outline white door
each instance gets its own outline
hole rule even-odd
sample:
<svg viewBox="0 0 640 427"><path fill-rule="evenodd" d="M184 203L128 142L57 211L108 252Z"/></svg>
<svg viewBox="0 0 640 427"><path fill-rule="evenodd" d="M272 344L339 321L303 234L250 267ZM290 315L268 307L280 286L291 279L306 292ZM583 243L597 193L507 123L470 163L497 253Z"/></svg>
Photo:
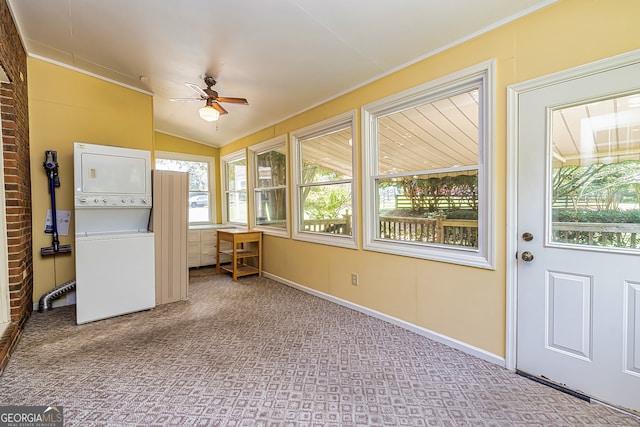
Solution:
<svg viewBox="0 0 640 427"><path fill-rule="evenodd" d="M516 366L518 370L543 378L596 399L640 412L640 64L633 64L541 87L518 94L518 186L517 347Z"/></svg>

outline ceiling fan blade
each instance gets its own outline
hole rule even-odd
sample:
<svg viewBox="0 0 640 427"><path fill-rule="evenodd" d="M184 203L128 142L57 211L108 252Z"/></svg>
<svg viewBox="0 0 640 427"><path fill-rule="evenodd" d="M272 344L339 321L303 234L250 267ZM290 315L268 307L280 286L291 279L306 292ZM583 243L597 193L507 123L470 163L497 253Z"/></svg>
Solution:
<svg viewBox="0 0 640 427"><path fill-rule="evenodd" d="M208 98L208 94L201 88L197 85L191 83L185 82L186 85L200 95L203 99L207 99Z"/></svg>
<svg viewBox="0 0 640 427"><path fill-rule="evenodd" d="M169 100L173 102L191 102L195 101L202 102L202 99L200 98L170 98Z"/></svg>
<svg viewBox="0 0 640 427"><path fill-rule="evenodd" d="M217 96L216 101L221 102L232 103L248 105L248 103L247 99L243 98L225 97L218 97Z"/></svg>
<svg viewBox="0 0 640 427"><path fill-rule="evenodd" d="M213 102L212 104L213 108L217 110L222 116L222 114L226 114L228 113L221 105L216 102Z"/></svg>

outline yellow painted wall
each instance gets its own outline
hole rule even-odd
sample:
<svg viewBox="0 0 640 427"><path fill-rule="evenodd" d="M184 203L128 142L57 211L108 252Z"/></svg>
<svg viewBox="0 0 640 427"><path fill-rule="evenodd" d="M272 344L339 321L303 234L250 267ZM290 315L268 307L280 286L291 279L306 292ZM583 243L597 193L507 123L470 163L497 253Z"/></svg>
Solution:
<svg viewBox="0 0 640 427"><path fill-rule="evenodd" d="M219 158L220 148L208 146L196 142L184 139L179 137L156 131L155 134L155 151L162 151L203 156L215 158Z"/></svg>
<svg viewBox="0 0 640 427"><path fill-rule="evenodd" d="M41 257L39 248L51 246L51 236L44 234L45 215L50 206L50 198L47 186L47 178L43 165L45 150L57 150L61 185L56 191L57 210L73 210L73 145L75 141L106 145L113 145L153 151L153 101L152 96L34 58L28 58L30 140L33 224L34 301L38 301L43 293L75 277L75 254ZM60 243L74 245L73 216L69 236L60 236Z"/></svg>
<svg viewBox="0 0 640 427"><path fill-rule="evenodd" d="M216 205L216 218L222 218L222 213L220 200L219 196L221 191L220 177L218 169L219 163L220 149L216 147L212 147L171 135L155 131L155 150L202 156L211 157L215 166L215 193L217 196Z"/></svg>
<svg viewBox="0 0 640 427"><path fill-rule="evenodd" d="M496 188L495 217L496 267L494 271L358 250L352 250L267 236L264 245L264 270L294 282L347 300L420 326L500 356L505 356L506 269L505 236L506 202L506 90L509 85L632 50L640 48L640 26L637 21L640 11L640 0L563 0L558 3L431 57L329 102L221 148L221 156L350 110L358 110L362 105L468 67L492 58L496 58L496 105L495 140ZM360 287L353 287L350 283L350 272L359 273ZM359 136L356 149L360 152L361 141ZM360 212L358 224L363 224ZM358 200L359 212L363 206Z"/></svg>

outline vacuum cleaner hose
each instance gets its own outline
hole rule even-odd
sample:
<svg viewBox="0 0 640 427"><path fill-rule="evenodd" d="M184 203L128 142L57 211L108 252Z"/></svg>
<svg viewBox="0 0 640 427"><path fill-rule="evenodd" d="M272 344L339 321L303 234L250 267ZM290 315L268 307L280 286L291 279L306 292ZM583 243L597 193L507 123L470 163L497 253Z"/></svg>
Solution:
<svg viewBox="0 0 640 427"><path fill-rule="evenodd" d="M52 301L58 299L63 295L75 289L76 284L76 280L71 280L43 294L39 301L38 311L42 313L43 312L52 309Z"/></svg>

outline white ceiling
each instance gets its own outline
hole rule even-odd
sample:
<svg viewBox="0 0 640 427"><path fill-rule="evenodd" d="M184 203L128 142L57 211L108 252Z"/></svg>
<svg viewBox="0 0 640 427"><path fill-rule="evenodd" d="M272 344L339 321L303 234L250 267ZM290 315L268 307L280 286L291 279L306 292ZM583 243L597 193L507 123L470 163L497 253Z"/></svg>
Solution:
<svg viewBox="0 0 640 427"><path fill-rule="evenodd" d="M218 147L287 118L464 40L549 4L554 0L232 0L7 0L29 54L61 63L154 94L155 130ZM250 105L222 104L230 112L217 122L209 123L200 119L197 111L205 102L175 103L168 100L173 97L189 97L196 94L183 83L190 82L203 86L202 76L211 74L219 81L214 88L222 96L247 98Z"/></svg>

